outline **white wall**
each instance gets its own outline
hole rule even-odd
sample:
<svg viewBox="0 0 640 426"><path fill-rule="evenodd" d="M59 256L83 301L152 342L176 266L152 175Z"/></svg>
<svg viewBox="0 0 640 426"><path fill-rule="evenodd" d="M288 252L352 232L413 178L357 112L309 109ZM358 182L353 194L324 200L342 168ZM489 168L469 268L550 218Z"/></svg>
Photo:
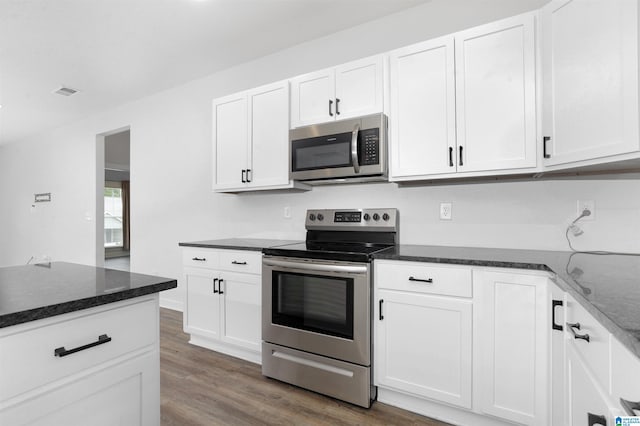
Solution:
<svg viewBox="0 0 640 426"><path fill-rule="evenodd" d="M401 243L501 247L558 250L567 250L563 229L575 216L577 199L596 200L596 221L584 223L585 234L575 241L576 248L640 252L640 239L629 237L640 235L640 196L639 180L550 181L399 187L394 184L378 184L319 187L308 193L224 195L211 193L211 102L213 98L412 43L530 9L545 1L481 0L435 0L423 6L295 47L155 95L21 143L0 147L0 231L0 265L25 263L31 255L49 254L53 259L95 264L95 135L127 126L131 127L132 271L181 278L181 259L178 242L238 236L304 238L303 219L306 208L359 207L398 207L401 213ZM53 192L53 202L30 210L34 192ZM438 220L439 202L453 202L453 221L445 222ZM183 298L180 289L162 294L163 303L179 307ZM283 207L291 206L292 218L283 218Z"/></svg>

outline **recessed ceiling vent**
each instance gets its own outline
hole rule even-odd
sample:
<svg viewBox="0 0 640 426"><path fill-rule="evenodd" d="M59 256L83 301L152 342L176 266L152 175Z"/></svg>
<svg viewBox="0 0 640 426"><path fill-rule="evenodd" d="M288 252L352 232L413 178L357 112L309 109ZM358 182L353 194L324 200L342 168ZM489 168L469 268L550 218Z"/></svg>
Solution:
<svg viewBox="0 0 640 426"><path fill-rule="evenodd" d="M63 87L65 86L61 87L52 93L58 94L64 96L70 96L75 94L80 91L69 87Z"/></svg>

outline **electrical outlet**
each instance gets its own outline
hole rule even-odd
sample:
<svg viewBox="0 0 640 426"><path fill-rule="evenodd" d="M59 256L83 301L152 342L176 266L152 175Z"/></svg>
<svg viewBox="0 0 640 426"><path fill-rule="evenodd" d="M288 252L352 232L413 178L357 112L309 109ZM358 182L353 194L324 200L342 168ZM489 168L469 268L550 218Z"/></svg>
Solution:
<svg viewBox="0 0 640 426"><path fill-rule="evenodd" d="M595 220L595 202L592 200L577 200L577 208L576 217L581 215L585 210L589 210L590 214L581 218L580 221L591 221Z"/></svg>
<svg viewBox="0 0 640 426"><path fill-rule="evenodd" d="M284 209L284 213L283 211L284 218L288 218L287 219L291 218L291 210L289 206L285 206Z"/></svg>
<svg viewBox="0 0 640 426"><path fill-rule="evenodd" d="M452 203L448 202L444 203L440 203L440 219L443 220L452 220Z"/></svg>

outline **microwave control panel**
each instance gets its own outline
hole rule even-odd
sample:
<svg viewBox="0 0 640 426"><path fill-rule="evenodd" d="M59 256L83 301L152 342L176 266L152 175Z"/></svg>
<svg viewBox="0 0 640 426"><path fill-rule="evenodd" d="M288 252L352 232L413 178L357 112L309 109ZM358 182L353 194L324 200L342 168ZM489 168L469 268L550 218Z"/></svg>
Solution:
<svg viewBox="0 0 640 426"><path fill-rule="evenodd" d="M379 128L374 128L372 129L365 129L360 131L360 156L359 161L361 165L370 165L379 164L380 160L379 155L379 148L380 144L379 137Z"/></svg>

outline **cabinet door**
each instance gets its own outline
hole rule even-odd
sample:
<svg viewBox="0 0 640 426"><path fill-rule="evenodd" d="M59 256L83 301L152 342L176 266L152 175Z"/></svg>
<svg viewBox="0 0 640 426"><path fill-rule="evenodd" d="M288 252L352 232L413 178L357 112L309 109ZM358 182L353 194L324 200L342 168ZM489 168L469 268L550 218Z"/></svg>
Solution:
<svg viewBox="0 0 640 426"><path fill-rule="evenodd" d="M455 98L454 41L453 36L448 36L394 51L390 55L390 69L391 115L390 119L391 147L391 178L395 180L410 177L416 177L441 173L451 173L456 171Z"/></svg>
<svg viewBox="0 0 640 426"><path fill-rule="evenodd" d="M329 69L300 76L291 80L291 128L335 120L335 78L333 69Z"/></svg>
<svg viewBox="0 0 640 426"><path fill-rule="evenodd" d="M288 137L289 125L289 89L288 82L282 82L252 90L248 94L251 152L250 171L248 175L250 187L259 187L277 185L285 185L289 183L289 141Z"/></svg>
<svg viewBox="0 0 640 426"><path fill-rule="evenodd" d="M613 418L610 414L611 408L606 395L596 383L593 379L590 373L583 363L579 355L574 349L572 344L567 344L567 376L569 424L571 426L591 426L595 425L608 426L614 426Z"/></svg>
<svg viewBox="0 0 640 426"><path fill-rule="evenodd" d="M564 291L560 290L554 283L549 283L549 288L551 308L551 320L552 322L550 335L551 355L550 373L551 381L551 400L552 404L551 409L551 425L556 426L566 426L565 400L565 347L564 343L565 311L566 303Z"/></svg>
<svg viewBox="0 0 640 426"><path fill-rule="evenodd" d="M479 270L473 270L476 328L474 332L474 345L477 349L477 382L474 386L479 396L480 410L485 413L522 424L533 425L549 425L548 401L550 390L548 379L549 340L550 326L546 277Z"/></svg>
<svg viewBox="0 0 640 426"><path fill-rule="evenodd" d="M379 290L375 326L375 379L376 385L395 389L423 397L431 398L461 407L471 408L471 381L472 305L470 300L465 300L383 290Z"/></svg>
<svg viewBox="0 0 640 426"><path fill-rule="evenodd" d="M383 77L384 69L382 55L352 62L335 68L335 119L338 120L376 113L383 111Z"/></svg>
<svg viewBox="0 0 640 426"><path fill-rule="evenodd" d="M537 163L536 154L535 43L534 14L526 14L503 20L456 34L455 38L456 60L456 71L458 171L486 171L535 167Z"/></svg>
<svg viewBox="0 0 640 426"><path fill-rule="evenodd" d="M220 285L221 297L223 302L222 315L224 319L221 331L221 339L226 342L245 347L259 352L261 344L261 275L230 273L225 272L222 277L223 281Z"/></svg>
<svg viewBox="0 0 640 426"><path fill-rule="evenodd" d="M220 298L217 292L217 281L214 289L214 278L218 278L219 275L213 271L189 269L185 271L186 295L186 299L184 325L185 332L198 334L217 339L220 335Z"/></svg>
<svg viewBox="0 0 640 426"><path fill-rule="evenodd" d="M51 384L42 390L38 389L19 401L14 400L0 411L0 424L16 426L22 425L39 426L64 425L84 425L107 426L118 425L147 426L160 425L159 355L157 349L146 354L109 367L95 370L83 376L74 376L62 382Z"/></svg>
<svg viewBox="0 0 640 426"><path fill-rule="evenodd" d="M248 142L247 102L245 94L239 94L213 101L213 129L214 147L213 152L216 168L214 180L214 189L218 190L223 189L242 188L247 185L243 182L243 170L248 169Z"/></svg>
<svg viewBox="0 0 640 426"><path fill-rule="evenodd" d="M543 114L543 135L552 137L546 148L550 158L545 159L545 165L563 164L636 151L640 148L638 136L638 13L636 0L555 0L545 7L542 12L544 109Z"/></svg>

